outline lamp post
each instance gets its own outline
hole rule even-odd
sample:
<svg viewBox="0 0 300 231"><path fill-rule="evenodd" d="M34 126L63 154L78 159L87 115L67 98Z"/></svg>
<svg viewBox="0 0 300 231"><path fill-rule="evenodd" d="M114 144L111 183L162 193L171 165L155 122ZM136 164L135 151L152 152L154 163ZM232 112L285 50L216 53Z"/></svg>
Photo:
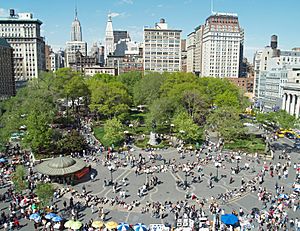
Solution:
<svg viewBox="0 0 300 231"><path fill-rule="evenodd" d="M146 185L149 184L149 176L150 170L148 167L145 171L146 175Z"/></svg>
<svg viewBox="0 0 300 231"><path fill-rule="evenodd" d="M219 181L218 177L219 179L219 174L218 170L221 166L221 163L217 162L215 163L216 171L215 182L218 182Z"/></svg>
<svg viewBox="0 0 300 231"><path fill-rule="evenodd" d="M113 172L115 169L115 164L111 163L108 167L108 169L110 172L111 177L110 182L109 186L110 185L113 185Z"/></svg>
<svg viewBox="0 0 300 231"><path fill-rule="evenodd" d="M239 173L239 165L241 158L240 156L236 156L235 158L236 160L237 166L236 164L237 173Z"/></svg>
<svg viewBox="0 0 300 231"><path fill-rule="evenodd" d="M185 189L189 188L188 187L188 181L187 180L189 169L188 167L184 167L183 170L184 174L185 173L184 188Z"/></svg>

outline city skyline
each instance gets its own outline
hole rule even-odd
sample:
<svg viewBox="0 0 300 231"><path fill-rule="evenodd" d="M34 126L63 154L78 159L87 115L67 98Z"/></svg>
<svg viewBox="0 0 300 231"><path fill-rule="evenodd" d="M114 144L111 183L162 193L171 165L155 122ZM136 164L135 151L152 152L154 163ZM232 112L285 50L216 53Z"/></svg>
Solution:
<svg viewBox="0 0 300 231"><path fill-rule="evenodd" d="M204 23L206 19L211 13L211 0L205 0L200 1L192 0L179 1L173 4L171 0L160 1L156 0L152 1L130 0L116 0L101 2L94 0L90 0L88 5L84 0L70 1L61 1L53 0L51 3L32 0L30 5L18 0L12 0L10 1L3 1L0 7L0 16L8 16L10 7L16 9L16 13L25 12L29 12L33 13L35 18L39 18L43 23L42 30L42 34L45 38L46 43L50 45L56 50L60 48L65 49L66 42L70 40L71 25L75 15L75 5L77 6L78 16L82 26L83 41L87 41L89 49L94 42L100 42L104 44L105 31L108 13L110 12L113 18L113 25L115 30L127 30L134 41L142 42L143 36L143 27L148 26L153 27L156 22L161 18L165 18L170 27L174 29L183 29L182 38L186 38L188 34L194 30L194 28ZM240 24L245 29L245 49L244 56L252 60L254 52L269 44L269 39L272 34L277 34L279 38L279 48L286 50L299 46L297 38L300 31L288 29L287 25L292 26L297 20L297 10L300 6L300 2L293 0L286 1L284 5L278 0L272 1L272 4L257 0L246 0L242 2L237 2L234 0L214 0L214 11L219 12L238 13ZM276 17L275 12L280 12L280 17Z"/></svg>

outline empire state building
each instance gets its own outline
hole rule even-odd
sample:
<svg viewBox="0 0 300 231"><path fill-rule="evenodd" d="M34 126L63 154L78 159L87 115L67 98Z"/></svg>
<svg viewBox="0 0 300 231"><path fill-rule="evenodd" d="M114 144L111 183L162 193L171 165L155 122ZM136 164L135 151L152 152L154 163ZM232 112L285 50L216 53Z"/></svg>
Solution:
<svg viewBox="0 0 300 231"><path fill-rule="evenodd" d="M75 11L75 18L73 22L72 21L71 32L71 41L82 41L82 33L80 21L78 20L77 13L77 8Z"/></svg>

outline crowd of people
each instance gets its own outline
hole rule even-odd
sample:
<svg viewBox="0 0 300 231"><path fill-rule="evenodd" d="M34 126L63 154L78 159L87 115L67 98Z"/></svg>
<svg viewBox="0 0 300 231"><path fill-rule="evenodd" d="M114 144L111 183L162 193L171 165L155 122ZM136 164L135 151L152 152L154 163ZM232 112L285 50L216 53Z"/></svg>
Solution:
<svg viewBox="0 0 300 231"><path fill-rule="evenodd" d="M69 219L77 220L84 216L86 209L90 209L92 214L98 213L98 218L105 221L110 208L114 207L123 211L131 211L144 214L148 214L154 218L161 219L172 216L174 221L189 219L195 222L200 227L213 227L218 230L225 230L229 227L220 222L220 217L226 213L223 206L248 194L255 195L260 202L263 209L249 208L245 212L242 208L229 212L238 215L240 222L246 222L245 228L251 229L255 227L259 230L287 230L291 229L300 230L300 220L294 216L289 216L289 212L296 214L300 208L298 184L300 177L299 162L292 162L291 156L284 149L272 160L263 160L256 154L251 156L241 152L226 152L222 151L223 144L222 140L216 143L211 142L208 135L206 141L199 149L195 150L179 145L177 149L177 155L171 158L167 158L162 154L153 149L137 152L130 147L126 150L116 151L112 148L106 149L93 137L90 120L81 120L81 133L85 138L90 148L77 153L72 153L71 156L83 159L90 164L101 165L105 168L114 165L113 172L122 169L133 171L136 177L145 176L146 182L139 187L136 192L139 199L129 200L129 193L133 193L131 189L131 183L126 177L113 181L106 179L102 179L104 187L112 187L114 197L98 195L86 191L85 182L80 190L69 185L58 188L55 192L50 206L43 212L39 206L39 198L33 193L38 182L50 182L50 177L34 172L34 164L31 154L21 150L19 146L8 147L5 154L0 157L6 160L0 163L0 187L5 188L0 195L0 203L9 203L8 210L1 209L0 226L5 230L20 229L24 224L23 219L29 220L31 215L38 211L41 215L40 219L34 221L35 230L40 227L44 230L53 230L56 224L45 218L46 212L52 212ZM186 197L176 201L149 201L143 202L143 198L162 183L163 174L171 174L176 177L175 183L178 191L186 192ZM26 194L17 192L11 182L11 177L18 164L26 166L28 187ZM211 189L221 181L232 186L227 191L211 196L203 196L201 192L190 192L190 185L203 183L207 179L207 189ZM217 163L222 173L219 177L207 170L207 166L216 166ZM89 218L82 228L84 230L91 230L93 220ZM285 182L291 175L295 175L294 184L290 187ZM268 177L268 184L272 183L274 186L270 188L264 182ZM63 229L63 222L57 222L59 229ZM59 208L59 199L63 200L62 206ZM206 217L206 223L198 222ZM91 175L91 180L94 181L95 175ZM183 174L188 180L183 181ZM271 138L275 134L269 134ZM236 181L240 180L240 184Z"/></svg>

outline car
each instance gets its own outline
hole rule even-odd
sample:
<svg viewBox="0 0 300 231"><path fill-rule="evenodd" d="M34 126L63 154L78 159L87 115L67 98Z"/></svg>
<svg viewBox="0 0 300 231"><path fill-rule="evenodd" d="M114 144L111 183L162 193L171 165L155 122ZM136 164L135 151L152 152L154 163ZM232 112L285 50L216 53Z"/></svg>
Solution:
<svg viewBox="0 0 300 231"><path fill-rule="evenodd" d="M276 134L279 138L283 138L284 137L284 133L280 131L276 132Z"/></svg>
<svg viewBox="0 0 300 231"><path fill-rule="evenodd" d="M286 131L285 136L289 139L295 139L296 137L293 133L287 132Z"/></svg>

